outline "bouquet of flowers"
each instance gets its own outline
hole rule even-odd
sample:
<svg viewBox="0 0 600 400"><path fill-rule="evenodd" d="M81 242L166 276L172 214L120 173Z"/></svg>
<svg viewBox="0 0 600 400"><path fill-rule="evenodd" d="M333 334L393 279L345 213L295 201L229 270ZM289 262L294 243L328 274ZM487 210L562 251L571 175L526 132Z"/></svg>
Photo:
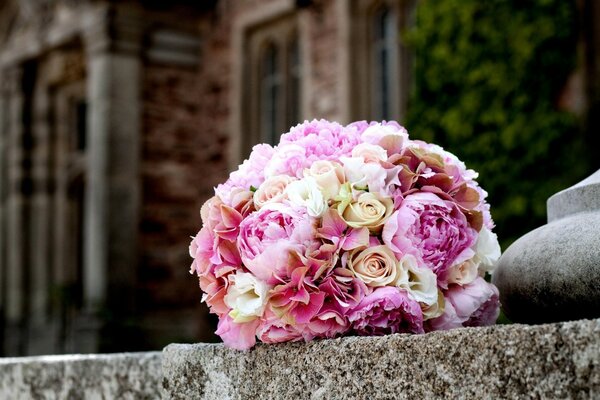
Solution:
<svg viewBox="0 0 600 400"><path fill-rule="evenodd" d="M407 131L395 122L356 122L345 126L324 120L316 120L298 125L282 136L278 146L255 145L250 156L201 208L203 227L189 245L193 262L190 272L198 275L204 301L219 318L217 333L228 347L249 349L259 340L266 343L331 338L346 334L379 335L398 333L421 333L458 327L494 324L499 312L498 289L483 278L492 271L500 252L484 190L476 183L477 173L469 169L455 156L436 145L409 139Z"/></svg>

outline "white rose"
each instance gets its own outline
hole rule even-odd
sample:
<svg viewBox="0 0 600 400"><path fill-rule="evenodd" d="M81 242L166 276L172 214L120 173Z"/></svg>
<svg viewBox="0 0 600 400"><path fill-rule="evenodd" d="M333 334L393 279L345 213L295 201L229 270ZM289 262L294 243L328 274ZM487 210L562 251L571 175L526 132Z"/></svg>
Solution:
<svg viewBox="0 0 600 400"><path fill-rule="evenodd" d="M291 203L297 206L305 207L309 215L313 217L319 217L324 214L328 207L327 201L323 195L316 181L313 177L306 177L300 180L292 182L286 187L286 193Z"/></svg>
<svg viewBox="0 0 600 400"><path fill-rule="evenodd" d="M471 259L463 262L452 266L449 271L448 278L448 283L453 283L458 284L462 286L470 283L474 281L478 276L478 268L479 264L474 257Z"/></svg>
<svg viewBox="0 0 600 400"><path fill-rule="evenodd" d="M264 181L256 191L253 196L254 204L257 210L258 210L266 204L272 202L281 202L288 197L285 192L287 185L296 179L287 175L278 175L269 178Z"/></svg>
<svg viewBox="0 0 600 400"><path fill-rule="evenodd" d="M398 261L395 257L394 253L386 245L380 245L361 249L352 250L348 259L348 267L358 279L362 280L367 286L376 287L385 286L397 280L399 272L398 267Z"/></svg>
<svg viewBox="0 0 600 400"><path fill-rule="evenodd" d="M313 163L310 168L304 170L304 177L313 177L327 199L331 199L337 195L344 180L344 172L342 167L339 163L323 160L318 160Z"/></svg>
<svg viewBox="0 0 600 400"><path fill-rule="evenodd" d="M413 299L420 303L430 306L438 301L437 277L430 269L418 266L417 260L413 255L407 254L402 257L399 263L400 274L398 278L394 283L396 286L406 290Z"/></svg>
<svg viewBox="0 0 600 400"><path fill-rule="evenodd" d="M230 285L227 290L227 293L224 297L224 303L231 309L229 316L237 323L242 323L251 321L258 317L262 317L267 301L267 296L269 288L267 284L259 280L252 274L238 271L235 275L230 275L229 278Z"/></svg>
<svg viewBox="0 0 600 400"><path fill-rule="evenodd" d="M352 153L352 157L362 157L365 163L378 163L381 161L386 161L388 158L386 150L381 147L381 146L368 143L361 143L353 148Z"/></svg>
<svg viewBox="0 0 600 400"><path fill-rule="evenodd" d="M484 226L479 233L475 246L475 253L476 251L475 259L480 263L479 268L482 271L492 272L495 268L497 262L501 255L501 249L497 237L497 235Z"/></svg>

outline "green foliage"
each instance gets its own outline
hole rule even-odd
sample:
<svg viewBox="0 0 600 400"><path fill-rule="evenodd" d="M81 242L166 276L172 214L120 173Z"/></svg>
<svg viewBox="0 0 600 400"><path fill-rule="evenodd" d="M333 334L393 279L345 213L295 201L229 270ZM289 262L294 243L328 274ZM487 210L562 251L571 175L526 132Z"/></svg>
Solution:
<svg viewBox="0 0 600 400"><path fill-rule="evenodd" d="M574 70L576 58L577 18L574 0L425 0L418 3L415 28L405 37L416 54L414 91L409 104L406 124L412 137L438 143L455 154L480 173L479 182L488 193L500 240L504 247L526 232L545 223L547 198L554 193L573 184L591 172L577 119L566 112L557 110L556 103L570 73Z"/></svg>

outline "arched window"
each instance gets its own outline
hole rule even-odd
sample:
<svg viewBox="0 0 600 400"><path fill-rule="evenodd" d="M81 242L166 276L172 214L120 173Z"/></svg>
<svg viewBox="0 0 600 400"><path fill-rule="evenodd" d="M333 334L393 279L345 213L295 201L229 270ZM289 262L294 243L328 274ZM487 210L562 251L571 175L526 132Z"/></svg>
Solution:
<svg viewBox="0 0 600 400"><path fill-rule="evenodd" d="M397 114L398 106L398 57L398 32L396 15L387 6L383 6L374 13L372 21L373 42L372 47L372 80L373 84L372 101L372 113L375 119L380 120L385 119L398 118Z"/></svg>
<svg viewBox="0 0 600 400"><path fill-rule="evenodd" d="M302 61L295 14L249 31L246 40L246 67L243 98L244 128L242 146L242 156L246 158L254 144L263 142L273 144L277 143L281 134L287 132L291 126L297 123L301 117L302 77Z"/></svg>

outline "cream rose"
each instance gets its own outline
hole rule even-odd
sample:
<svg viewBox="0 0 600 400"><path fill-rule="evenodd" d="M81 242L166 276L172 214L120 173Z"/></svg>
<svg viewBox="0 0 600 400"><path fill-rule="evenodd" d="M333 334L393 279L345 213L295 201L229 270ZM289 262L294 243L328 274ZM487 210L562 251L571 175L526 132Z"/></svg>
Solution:
<svg viewBox="0 0 600 400"><path fill-rule="evenodd" d="M367 286L376 287L385 286L392 283L398 279L399 270L398 269L398 261L395 257L394 253L386 245L380 245L361 249L357 249L351 252L348 261L348 267L358 279L362 280Z"/></svg>
<svg viewBox="0 0 600 400"><path fill-rule="evenodd" d="M431 305L437 302L438 295L437 282L437 277L429 268L419 267L417 259L413 255L405 254L399 262L399 274L398 279L394 282L395 286L405 289L413 299L420 303Z"/></svg>
<svg viewBox="0 0 600 400"><path fill-rule="evenodd" d="M474 281L478 276L478 268L479 264L474 258L455 265L450 268L448 276L448 283L452 283L461 285L465 285Z"/></svg>
<svg viewBox="0 0 600 400"><path fill-rule="evenodd" d="M258 210L268 203L275 202L281 202L288 197L285 192L286 186L297 179L286 175L279 175L266 179L254 193L253 199L255 207Z"/></svg>
<svg viewBox="0 0 600 400"><path fill-rule="evenodd" d="M237 323L242 323L251 321L262 316L267 302L267 296L269 288L266 283L259 280L252 274L238 271L235 275L230 275L229 278L230 285L224 298L224 303L231 309L229 316Z"/></svg>
<svg viewBox="0 0 600 400"><path fill-rule="evenodd" d="M373 233L379 233L386 221L393 212L393 201L389 198L382 198L373 193L368 192L360 194L356 200L351 202L342 212L342 217L348 225L355 228L366 227Z"/></svg>
<svg viewBox="0 0 600 400"><path fill-rule="evenodd" d="M327 199L335 197L338 193L344 180L344 172L342 166L338 163L324 160L320 160L314 162L309 169L304 169L304 177L313 177Z"/></svg>

